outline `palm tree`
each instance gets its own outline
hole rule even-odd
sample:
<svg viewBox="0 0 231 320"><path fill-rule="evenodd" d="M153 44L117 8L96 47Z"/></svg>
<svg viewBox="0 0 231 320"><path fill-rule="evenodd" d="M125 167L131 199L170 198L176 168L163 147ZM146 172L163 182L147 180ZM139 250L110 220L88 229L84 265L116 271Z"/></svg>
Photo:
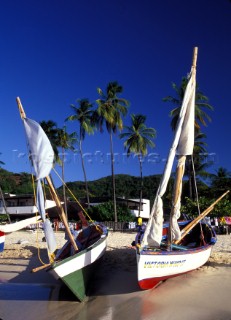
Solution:
<svg viewBox="0 0 231 320"><path fill-rule="evenodd" d="M4 208L5 208L5 210L9 223L11 223L11 221L9 213L7 211L5 203L3 194L2 189L0 184L0 199L2 200ZM1 165L5 165L5 164L4 162L0 160L0 167L1 169ZM0 155L2 154L1 152Z"/></svg>
<svg viewBox="0 0 231 320"><path fill-rule="evenodd" d="M61 159L62 175L63 193L64 203L66 215L67 215L67 207L66 194L66 190L64 180L65 182L64 172L65 154L65 150L70 150L74 151L74 145L76 142L76 134L75 132L70 134L68 134L66 130L66 126L65 126L61 129L57 129L57 137L56 139L58 148L59 147L61 147L62 151L61 155L62 155Z"/></svg>
<svg viewBox="0 0 231 320"><path fill-rule="evenodd" d="M138 156L139 163L140 167L140 176L141 180L140 197L139 216L140 216L141 202L142 200L143 182L142 166L143 158L147 153L147 148L149 147L153 148L155 145L151 139L156 137L156 130L153 128L149 128L145 125L146 117L140 114L136 115L132 114L131 117L132 121L132 125L130 127L126 126L124 127L127 131L120 134L120 138L127 138L124 143L124 146L127 151L127 156L129 156L133 153Z"/></svg>
<svg viewBox="0 0 231 320"><path fill-rule="evenodd" d="M114 208L114 214L115 222L117 222L116 198L115 187L114 162L113 140L112 136L117 132L117 128L120 132L123 128L123 123L122 116L126 116L127 112L127 108L129 104L128 100L117 96L123 92L123 87L116 82L109 82L106 89L106 94L99 88L97 88L97 91L100 96L100 99L97 99L96 102L98 106L97 110L98 116L98 125L102 133L103 123L105 122L107 130L109 134L110 138L111 167L112 177L113 200Z"/></svg>
<svg viewBox="0 0 231 320"><path fill-rule="evenodd" d="M231 172L229 172L226 168L222 167L220 167L216 170L216 174L211 175L211 186L214 191L215 196L216 195L222 193L223 193L228 189L230 189L231 185Z"/></svg>
<svg viewBox="0 0 231 320"><path fill-rule="evenodd" d="M48 138L49 139L53 149L55 157L55 162L61 163L60 162L60 161L58 149L59 144L58 143L57 138L58 130L56 122L55 122L51 120L47 120L49 121L42 121L40 122L40 126L42 127Z"/></svg>
<svg viewBox="0 0 231 320"><path fill-rule="evenodd" d="M175 90L177 97L174 97L168 96L164 98L163 99L164 102L169 102L174 105L176 106L170 113L171 118L172 116L171 124L172 130L175 131L180 111L181 106L183 101L185 91L188 83L188 79L184 76L181 81L181 84L179 88L175 83L172 83L172 88ZM200 130L201 124L205 126L207 125L206 120L210 122L211 122L211 117L210 119L209 115L202 109L205 108L209 110L213 110L214 109L208 102L208 97L207 97L200 91L199 90L198 84L196 85L195 106L195 127L196 131Z"/></svg>
<svg viewBox="0 0 231 320"><path fill-rule="evenodd" d="M58 128L56 122L52 121L53 120L50 120L46 121L41 121L40 124L49 139L51 144L54 151L55 159L54 161L61 165L62 169L63 192L64 202L66 215L67 215L67 211L66 196L64 180L64 170L65 154L65 150L70 149L70 150L74 150L73 146L76 141L76 135L75 133L69 134L66 132L66 128L65 125L62 129ZM60 158L58 148L61 147L62 151L62 158Z"/></svg>
<svg viewBox="0 0 231 320"><path fill-rule="evenodd" d="M207 152L206 148L207 144L201 139L207 138L205 134L199 131L197 131L195 135L194 150L194 154L193 159L191 155L186 156L187 162L186 160L185 167L185 173L188 177L189 189L189 197L194 200L196 191L195 188L195 178L193 172L196 172L198 177L199 176L204 179L207 179L210 175L206 170L212 163L208 161L206 161L207 159Z"/></svg>
<svg viewBox="0 0 231 320"><path fill-rule="evenodd" d="M74 106L76 105L71 105L72 110L73 108L74 114L70 116L65 120L71 121L75 121L74 120L79 122L79 147L81 159L82 168L84 176L86 192L88 207L90 206L89 194L87 178L84 162L82 146L82 144L86 134L93 134L94 132L95 127L93 121L93 109L92 111L93 104L88 101L90 100L86 99L81 99L77 100L79 107Z"/></svg>
<svg viewBox="0 0 231 320"><path fill-rule="evenodd" d="M5 163L4 162L0 160L0 167L1 169L1 165L5 165ZM2 154L1 152L0 155Z"/></svg>

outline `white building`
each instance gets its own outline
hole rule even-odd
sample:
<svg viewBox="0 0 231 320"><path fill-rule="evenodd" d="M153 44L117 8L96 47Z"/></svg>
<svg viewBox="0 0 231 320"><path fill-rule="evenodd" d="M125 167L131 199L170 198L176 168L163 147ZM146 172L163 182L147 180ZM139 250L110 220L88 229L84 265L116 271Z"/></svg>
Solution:
<svg viewBox="0 0 231 320"><path fill-rule="evenodd" d="M130 210L133 216L137 217L139 216L139 213L140 199L127 199L124 197L116 197L116 202L125 204ZM142 219L149 219L150 213L150 200L146 199L142 199L141 204L141 208L140 215ZM110 200L109 199L108 197L94 197L96 198L91 198L90 205L93 206L99 205L100 203L104 203Z"/></svg>
<svg viewBox="0 0 231 320"><path fill-rule="evenodd" d="M38 210L34 202L34 195L30 194L18 195L7 193L9 194L4 194L4 199L6 207L6 210L4 205L3 199L0 199L0 214L6 214L7 209L7 213L12 217L20 217L25 215L28 216L33 216L36 212L37 214ZM53 200L47 200L46 198L45 203L45 209L55 208L53 207L57 206Z"/></svg>
<svg viewBox="0 0 231 320"><path fill-rule="evenodd" d="M145 219L149 219L150 213L150 200L146 199L142 199L141 205L140 216L141 218ZM128 207L131 211L132 214L136 217L138 217L139 213L139 209L140 201L139 199L129 199L128 202L129 200L133 201L132 203L128 203Z"/></svg>

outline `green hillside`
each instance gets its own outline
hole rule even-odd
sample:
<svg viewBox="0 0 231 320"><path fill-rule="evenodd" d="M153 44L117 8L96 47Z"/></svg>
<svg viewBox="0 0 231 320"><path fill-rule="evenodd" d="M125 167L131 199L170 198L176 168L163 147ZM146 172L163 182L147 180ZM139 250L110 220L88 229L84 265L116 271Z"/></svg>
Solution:
<svg viewBox="0 0 231 320"><path fill-rule="evenodd" d="M119 174L115 176L116 186L116 193L117 197L134 198L132 199L139 198L140 186L140 178L138 177L123 174ZM103 178L96 180L88 182L88 186L90 197L112 197L112 182L111 175ZM152 199L154 198L160 179L159 175L154 176L143 177L143 198ZM67 183L68 188L79 198L83 198L86 196L85 189L85 183L80 181L72 182Z"/></svg>
<svg viewBox="0 0 231 320"><path fill-rule="evenodd" d="M0 168L0 183L3 193L26 194L32 194L33 191L31 175L27 173L12 173ZM201 210L203 210L224 193L226 190L231 189L231 179L229 178L216 179L216 184L209 186L201 181L198 181L198 191ZM116 196L128 199L139 199L141 182L139 177L122 174L115 175L116 189ZM90 195L90 199L94 197L108 197L112 199L112 182L111 175L100 179L88 182L88 187ZM142 197L145 199L149 199L152 205L154 199L160 182L161 175L151 175L143 178L143 190ZM67 186L75 197L81 202L81 200L86 200L85 182L81 181L77 181L75 182L67 182ZM231 193L225 199L218 204L213 212L218 216L231 216ZM183 206L187 205L187 211L192 213L197 211L195 201L189 199L189 190L190 190L187 179L183 183L183 188L182 193L184 201L182 203ZM173 179L170 179L166 192L163 198L165 209L171 207L171 203L173 186ZM62 201L63 192L62 186L60 186L57 191ZM65 194L72 200L74 199L68 189ZM46 197L49 198L49 192L47 192Z"/></svg>
<svg viewBox="0 0 231 320"><path fill-rule="evenodd" d="M33 193L32 180L31 175L25 172L21 173L14 173L0 168L0 185L2 189L3 193L28 194ZM123 174L115 175L116 185L116 193L117 197L133 198L139 198L140 186L140 178L138 177ZM87 182L90 194L90 197L112 197L112 181L111 176L109 176L96 180ZM152 175L154 176L143 177L143 197L148 199L153 200L160 180L160 175ZM67 186L71 191L78 199L85 198L86 194L85 189L85 183L82 181L78 181L74 182L67 182ZM57 191L62 198L62 187L60 186ZM67 195L71 197L71 194L67 192Z"/></svg>

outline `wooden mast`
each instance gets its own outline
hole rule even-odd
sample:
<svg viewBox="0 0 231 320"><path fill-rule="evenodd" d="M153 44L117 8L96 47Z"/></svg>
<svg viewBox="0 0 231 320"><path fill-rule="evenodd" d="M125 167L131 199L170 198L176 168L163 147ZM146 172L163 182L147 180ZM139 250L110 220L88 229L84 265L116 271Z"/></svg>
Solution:
<svg viewBox="0 0 231 320"><path fill-rule="evenodd" d="M173 219L173 215L175 208L176 207L180 197L181 197L182 184L182 180L184 175L185 167L186 156L181 154L178 158L178 162L176 171L176 175L173 194L172 205L170 215L169 225L168 240L168 244L169 246L172 242L172 233ZM193 53L192 63L191 70L193 81L195 81L196 71L196 65L197 59L198 49L199 48L195 47Z"/></svg>
<svg viewBox="0 0 231 320"><path fill-rule="evenodd" d="M61 203L56 193L55 189L51 180L49 176L47 176L46 179L52 195L57 207L60 218L62 221L64 225L69 238L73 247L76 252L78 249L77 245L72 235L67 221L66 216ZM16 98L16 99L21 117L23 121L26 117L26 115L23 108L19 97Z"/></svg>

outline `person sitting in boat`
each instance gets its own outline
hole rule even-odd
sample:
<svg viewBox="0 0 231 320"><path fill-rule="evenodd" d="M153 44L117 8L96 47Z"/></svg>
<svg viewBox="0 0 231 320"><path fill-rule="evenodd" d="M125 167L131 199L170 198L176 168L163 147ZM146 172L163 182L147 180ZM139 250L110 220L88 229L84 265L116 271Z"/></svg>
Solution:
<svg viewBox="0 0 231 320"><path fill-rule="evenodd" d="M139 216L137 220L137 228L138 232L141 231L142 225L142 218Z"/></svg>
<svg viewBox="0 0 231 320"><path fill-rule="evenodd" d="M140 230L138 232L136 236L135 241L133 241L131 245L134 246L139 246L142 240L146 226L146 223L142 223L141 227L140 225Z"/></svg>
<svg viewBox="0 0 231 320"><path fill-rule="evenodd" d="M76 239L79 233L79 231L75 230L74 229L73 224L71 224L70 227L70 231L74 238L75 239ZM69 240L69 237L67 232L65 229L65 240Z"/></svg>

